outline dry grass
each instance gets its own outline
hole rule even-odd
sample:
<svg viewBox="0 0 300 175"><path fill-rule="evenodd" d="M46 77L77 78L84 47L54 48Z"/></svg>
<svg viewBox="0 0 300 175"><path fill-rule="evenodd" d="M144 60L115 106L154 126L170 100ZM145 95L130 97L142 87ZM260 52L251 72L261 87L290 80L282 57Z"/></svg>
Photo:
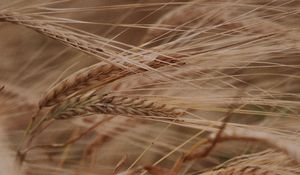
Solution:
<svg viewBox="0 0 300 175"><path fill-rule="evenodd" d="M273 0L249 0L233 1L213 0L169 1L163 0L103 1L38 1L4 1L0 5L0 38L0 48L3 52L0 65L0 100L1 132L0 143L3 159L0 163L0 167L7 167L7 173L11 174L46 175L63 174L164 175L228 175L277 175L282 174L293 175L300 174L299 108L300 104L299 84L300 26L298 22L300 10L300 3L296 1Z"/></svg>

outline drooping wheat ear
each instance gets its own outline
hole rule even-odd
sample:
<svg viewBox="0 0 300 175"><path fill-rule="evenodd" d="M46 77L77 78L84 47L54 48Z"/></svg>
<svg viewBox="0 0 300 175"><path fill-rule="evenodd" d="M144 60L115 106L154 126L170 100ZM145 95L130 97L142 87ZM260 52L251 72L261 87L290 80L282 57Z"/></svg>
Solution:
<svg viewBox="0 0 300 175"><path fill-rule="evenodd" d="M108 51L108 49L104 50L103 47L100 47L99 44L92 40L90 36L86 37L83 35L70 30L70 29L65 26L32 18L32 17L22 14L5 10L1 10L0 13L0 22L8 22L24 26L40 33L43 35L53 39L59 41L68 46L70 46L77 49L89 54L94 55L98 55L98 56L102 53L112 53L112 50Z"/></svg>
<svg viewBox="0 0 300 175"><path fill-rule="evenodd" d="M279 150L285 153L290 157L294 159L296 162L300 164L300 146L297 142L296 140L292 141L288 139L283 139L283 138L271 133L267 132L260 131L234 127L232 127L224 130L218 141L220 142L225 141L235 140L256 141L266 143ZM212 135L211 138L215 138L215 135Z"/></svg>
<svg viewBox="0 0 300 175"><path fill-rule="evenodd" d="M95 87L100 87L121 78L137 73L142 72L147 70L142 68L131 70L125 70L121 68L111 64L103 63L105 62L101 62L81 70L68 77L49 90L41 99L39 103L40 108L52 106L62 101L72 94L79 90L82 92L86 88L90 89ZM157 58L147 63L146 63L149 67L154 68L158 68L175 63L180 62L177 58L162 56L157 56ZM140 63L146 62L146 59L140 59Z"/></svg>
<svg viewBox="0 0 300 175"><path fill-rule="evenodd" d="M169 107L164 104L162 104L148 100L143 99L136 97L117 96L103 95L99 95L95 93L91 93L80 96L77 96L69 99L53 107L48 116L55 119L65 119L72 118L78 116L84 116L96 114L102 114L119 115L131 117L134 116L154 116L171 118L173 119L183 114L183 111Z"/></svg>

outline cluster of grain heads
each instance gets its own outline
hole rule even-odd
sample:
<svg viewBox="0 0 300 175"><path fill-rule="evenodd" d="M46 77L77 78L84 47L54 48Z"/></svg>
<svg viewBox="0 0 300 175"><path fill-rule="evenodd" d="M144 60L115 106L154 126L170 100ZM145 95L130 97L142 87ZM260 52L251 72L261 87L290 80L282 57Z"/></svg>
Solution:
<svg viewBox="0 0 300 175"><path fill-rule="evenodd" d="M32 126L28 127L32 135L27 144L29 147L34 136L39 134L43 130L38 130L47 119L61 119L72 118L78 116L86 116L96 114L123 115L124 116L138 116L143 117L148 116L164 118L167 120L173 120L184 113L162 104L136 97L108 96L98 95L90 90L98 88L116 80L120 79L126 76L153 69L154 70L163 66L176 64L180 61L172 56L167 56L157 55L153 60L145 59L149 57L138 53L133 56L133 60L136 55L142 57L137 59L139 65L143 65L137 67L127 63L123 63L114 59L110 60L113 64L101 62L79 71L60 82L47 92L45 96L39 101L39 110L36 115L45 107L52 107L46 117L40 117L34 116L32 120ZM77 33L68 29L67 27L28 16L25 14L2 10L0 14L1 21L5 22L9 22L28 27L48 37L87 53L97 56L103 60L103 56L115 56L113 51L102 50L101 41L96 41L87 36L86 37L81 33ZM122 57L122 55L117 55L117 57ZM124 69L124 66L129 68Z"/></svg>
<svg viewBox="0 0 300 175"><path fill-rule="evenodd" d="M30 106L30 115L35 115L28 141L20 152L25 162L41 169L45 167L63 174L102 174L129 175L145 174L158 175L176 175L193 174L206 175L247 174L260 175L299 174L300 158L298 132L298 101L298 73L299 37L296 30L297 24L289 26L285 19L295 20L287 16L298 14L298 10L282 0L272 1L213 1L201 0L174 2L159 1L158 3L136 3L131 4L72 8L72 1L54 5L38 5L27 8L0 10L0 21L16 24L37 32L46 37L72 48L76 52L89 54L102 61L95 64L88 62L86 68L63 72L55 85L51 86L41 98L34 101L37 106ZM142 43L138 47L119 40L119 36L128 34L125 32L117 33L112 39L101 32L96 32L96 25L111 26L117 28L126 26L130 30L137 28L149 28L144 35L126 36L127 40L137 36ZM114 14L114 10L130 9L133 7L139 7L133 14L148 10L152 12L134 24L127 24L120 21L115 23L111 20L107 23L101 21L98 13ZM0 86L1 105L1 116L13 116L20 100L15 94L8 93L6 83L4 88ZM223 126L218 132L207 139L207 134L218 130L220 122L216 121L225 116L231 103L235 103L239 97L241 108L233 112L234 118L228 127ZM245 159L233 158L237 154L246 154L259 151L268 146L277 151L276 154L252 155ZM161 10L163 14L152 24L147 23L150 18ZM245 89L245 96L237 97L233 96L241 89ZM45 88L31 90L38 97ZM58 134L58 138L43 140L43 133L48 137ZM64 62L58 61L50 65L60 67ZM72 16L74 12L81 12L82 18ZM227 149L225 141L235 141ZM95 14L95 18L85 18L86 13L90 15ZM256 143L247 148L246 141ZM224 166L222 162L230 159L230 163ZM80 126L75 120L86 121ZM72 131L64 130L68 124ZM42 159L46 165L39 167ZM7 97L16 100L6 101ZM50 48L48 54L54 55ZM93 32L86 30L94 27ZM72 74L61 80L68 73ZM275 120L280 124L276 127ZM45 157L40 152L46 152ZM122 12L125 18L129 17Z"/></svg>
<svg viewBox="0 0 300 175"><path fill-rule="evenodd" d="M121 115L157 115L168 116L173 115L177 116L179 114L170 112L174 109L168 109L163 105L156 106L151 102L146 102L140 99L134 99L119 97L102 98L102 97L91 95L83 95L85 93L94 88L99 87L132 74L134 74L151 69L155 69L167 65L171 65L180 61L170 56L158 56L152 60L148 60L144 58L138 59L139 64L146 64L146 68L141 68L132 66L126 62L121 64L121 66L115 66L121 63L119 61L112 62L113 64L101 62L79 71L59 83L47 92L45 96L39 101L39 108L54 106L49 115L56 119L69 117L86 114L87 115L94 113ZM14 23L20 25L25 26L38 32L48 37L59 41L67 45L87 53L103 58L104 55L114 55L114 53L110 51L106 51L102 49L102 45L88 37L70 30L62 25L57 25L54 23L48 22L30 17L25 14L3 10L0 13L0 17L1 21ZM129 66L132 68L124 68L123 66ZM117 103L119 99L123 104ZM74 97L70 96L74 93ZM82 94L76 94L80 92ZM97 98L97 100L92 99Z"/></svg>
<svg viewBox="0 0 300 175"><path fill-rule="evenodd" d="M74 93L80 92L83 93L94 88L99 88L114 81L125 77L134 74L145 71L147 70L141 68L137 69L130 70L126 69L110 64L104 63L105 62L100 62L77 72L60 82L48 91L42 99L40 100L39 105L40 108L52 106L57 103L62 101ZM180 61L175 58L171 57L159 56L147 64L152 68L157 68L172 64ZM146 60L141 57L141 62Z"/></svg>

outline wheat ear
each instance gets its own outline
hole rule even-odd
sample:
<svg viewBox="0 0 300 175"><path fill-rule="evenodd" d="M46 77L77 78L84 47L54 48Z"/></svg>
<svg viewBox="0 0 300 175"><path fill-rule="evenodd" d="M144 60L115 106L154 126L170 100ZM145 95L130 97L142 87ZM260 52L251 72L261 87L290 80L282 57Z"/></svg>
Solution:
<svg viewBox="0 0 300 175"><path fill-rule="evenodd" d="M49 113L49 117L56 119L65 119L72 118L78 116L83 116L97 114L124 115L122 116L155 116L173 118L177 117L183 114L183 112L166 106L165 104L161 104L148 100L143 99L136 97L117 96L103 95L99 95L95 93L91 93L85 95L73 97L53 107Z"/></svg>
<svg viewBox="0 0 300 175"><path fill-rule="evenodd" d="M82 51L93 55L105 52L103 48L99 47L99 45L95 45L92 41L85 38L82 38L81 35L72 31L66 27L62 25L56 25L50 22L45 22L41 20L37 20L29 16L15 12L7 11L8 10L3 10L1 11L0 12L0 22L8 22L24 26L42 34L43 35L61 42L66 45L77 49Z"/></svg>

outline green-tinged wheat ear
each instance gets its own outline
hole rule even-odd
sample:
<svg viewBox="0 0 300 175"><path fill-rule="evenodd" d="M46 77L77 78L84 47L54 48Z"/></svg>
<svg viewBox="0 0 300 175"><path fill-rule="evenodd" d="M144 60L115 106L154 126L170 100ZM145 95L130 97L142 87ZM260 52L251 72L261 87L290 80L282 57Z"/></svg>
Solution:
<svg viewBox="0 0 300 175"><path fill-rule="evenodd" d="M132 117L133 116L154 116L172 118L176 118L184 113L180 110L169 107L167 105L144 99L137 97L118 96L102 95L98 95L95 93L91 93L81 96L76 96L54 106L48 115L52 118L57 119L66 119L75 117L82 116L97 114L102 114L119 115Z"/></svg>

